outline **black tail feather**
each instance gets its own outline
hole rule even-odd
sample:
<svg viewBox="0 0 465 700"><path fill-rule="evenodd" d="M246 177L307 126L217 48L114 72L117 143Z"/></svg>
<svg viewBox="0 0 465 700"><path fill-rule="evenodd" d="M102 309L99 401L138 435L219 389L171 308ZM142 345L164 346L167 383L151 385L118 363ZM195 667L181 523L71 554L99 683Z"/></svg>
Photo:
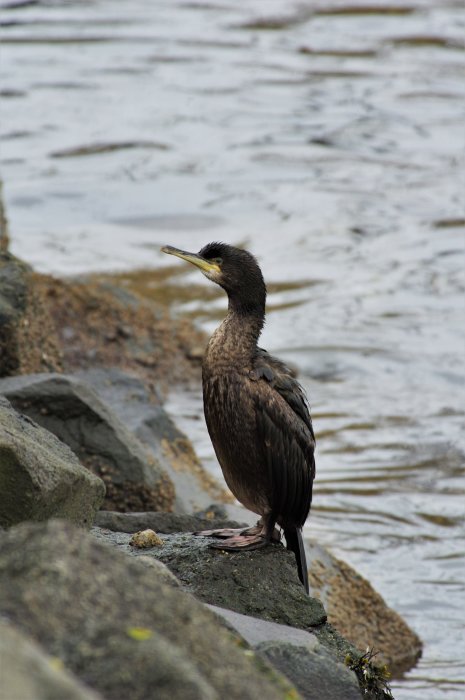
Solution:
<svg viewBox="0 0 465 700"><path fill-rule="evenodd" d="M287 549L293 551L295 555L299 577L308 595L309 589L308 572L305 551L303 543L301 528L285 528L284 533L286 540Z"/></svg>

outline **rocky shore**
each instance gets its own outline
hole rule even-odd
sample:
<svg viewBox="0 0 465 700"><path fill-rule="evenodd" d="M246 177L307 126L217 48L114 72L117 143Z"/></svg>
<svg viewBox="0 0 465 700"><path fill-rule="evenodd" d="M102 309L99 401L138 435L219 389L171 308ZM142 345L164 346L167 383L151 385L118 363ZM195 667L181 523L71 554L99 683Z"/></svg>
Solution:
<svg viewBox="0 0 465 700"><path fill-rule="evenodd" d="M280 545L263 550L233 554L208 548L208 539L193 537L195 529L251 521L251 515L234 504L231 494L202 467L191 444L163 409L167 388L180 381L199 385L201 352L206 340L190 323L173 319L167 306L147 301L105 279L63 281L39 275L5 250L0 253L0 629L0 684L7 700L121 699L300 698L327 700L391 698L384 664L396 675L413 665L421 652L421 641L362 577L315 542L306 542L312 597L306 596L297 576L293 555Z"/></svg>

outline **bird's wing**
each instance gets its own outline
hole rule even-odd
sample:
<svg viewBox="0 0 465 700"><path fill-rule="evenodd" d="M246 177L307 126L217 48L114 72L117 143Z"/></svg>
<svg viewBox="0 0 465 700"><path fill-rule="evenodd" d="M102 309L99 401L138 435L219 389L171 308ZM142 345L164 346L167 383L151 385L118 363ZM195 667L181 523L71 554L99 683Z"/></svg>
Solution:
<svg viewBox="0 0 465 700"><path fill-rule="evenodd" d="M273 514L283 526L289 525L301 527L306 519L311 505L313 479L315 474L313 430L307 404L303 390L284 365L278 360L270 356L261 350L253 370L256 374L256 381L265 381L274 391L258 392L255 409L259 442L263 451L263 460L269 471L269 482L272 486L271 502ZM283 403L283 398L291 412Z"/></svg>
<svg viewBox="0 0 465 700"><path fill-rule="evenodd" d="M305 424L311 433L314 443L315 439L309 407L305 391L293 375L292 371L280 360L261 348L257 348L257 352L254 362L253 369L251 375L252 379L264 379L275 389L288 404L294 412Z"/></svg>

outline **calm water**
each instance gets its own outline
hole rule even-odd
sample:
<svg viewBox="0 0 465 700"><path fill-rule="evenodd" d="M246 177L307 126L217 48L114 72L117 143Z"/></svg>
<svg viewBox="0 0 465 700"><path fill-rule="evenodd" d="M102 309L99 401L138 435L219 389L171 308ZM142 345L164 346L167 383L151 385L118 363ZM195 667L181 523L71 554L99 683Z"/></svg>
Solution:
<svg viewBox="0 0 465 700"><path fill-rule="evenodd" d="M465 2L369 2L369 11L354 11L362 2L227 1L197 2L142 0L2 3L1 94L1 162L14 252L42 270L60 274L173 265L157 252L165 242L194 250L214 238L245 245L258 255L270 287L269 314L262 345L297 365L311 399L318 438L318 476L313 512L307 530L366 575L425 641L424 655L417 667L394 685L396 700L434 700L465 697L465 525L464 274L465 254ZM216 469L195 393L169 404L207 464ZM209 331L225 306L221 295L207 307L195 294L186 302L186 286L205 283L193 270L171 280L180 286L178 313L193 313Z"/></svg>

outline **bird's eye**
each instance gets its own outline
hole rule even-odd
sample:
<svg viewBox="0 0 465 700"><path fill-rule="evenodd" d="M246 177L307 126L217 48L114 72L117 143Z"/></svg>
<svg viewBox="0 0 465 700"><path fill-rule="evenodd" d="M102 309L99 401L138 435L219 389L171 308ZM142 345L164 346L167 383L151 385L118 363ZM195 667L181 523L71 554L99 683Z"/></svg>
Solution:
<svg viewBox="0 0 465 700"><path fill-rule="evenodd" d="M221 257L218 257L211 259L211 262L215 264L220 265L222 264L223 260Z"/></svg>

